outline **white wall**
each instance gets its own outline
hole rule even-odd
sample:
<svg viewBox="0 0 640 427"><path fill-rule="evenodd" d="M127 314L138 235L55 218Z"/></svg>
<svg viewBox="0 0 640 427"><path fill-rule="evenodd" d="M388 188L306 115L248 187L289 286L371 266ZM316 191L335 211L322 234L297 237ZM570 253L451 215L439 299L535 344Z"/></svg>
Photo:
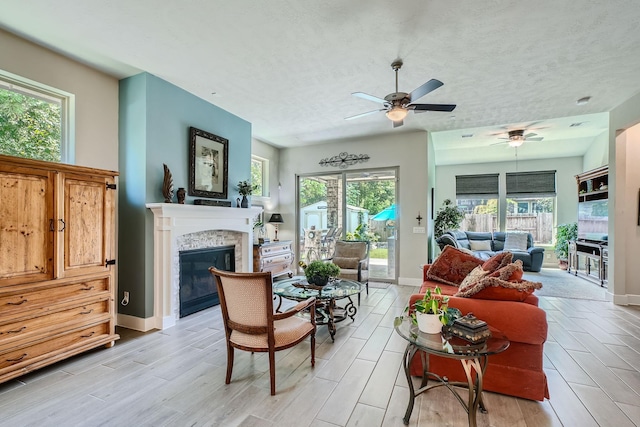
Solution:
<svg viewBox="0 0 640 427"><path fill-rule="evenodd" d="M583 158L578 157L537 160L518 161L518 172L550 170L556 170L557 199L556 218L558 224L577 221L577 186L575 176L582 172ZM500 194L506 194L505 183L505 173L510 172L515 172L515 162L498 162L490 163L440 166L436 167L436 189L435 194L436 206L436 212L446 198L456 201L456 175L463 175L493 173L500 173Z"/></svg>
<svg viewBox="0 0 640 427"><path fill-rule="evenodd" d="M609 164L609 131L607 130L595 138L593 142L583 157L583 171L587 171Z"/></svg>
<svg viewBox="0 0 640 427"><path fill-rule="evenodd" d="M638 193L640 182L637 171L640 158L640 137L636 125L640 120L640 94L637 94L610 111L609 158L609 254L610 259L608 272L609 292L613 292L614 303L640 305L640 264L637 260L637 255L640 251L640 238L637 218L639 206Z"/></svg>
<svg viewBox="0 0 640 427"><path fill-rule="evenodd" d="M0 69L67 92L74 94L76 103L75 128L75 164L85 166L113 170L118 170L118 79L112 77L13 35L0 29Z"/></svg>
<svg viewBox="0 0 640 427"><path fill-rule="evenodd" d="M427 234L413 234L413 227L418 225L416 219L419 211L422 217L426 217L427 209L427 197L430 187L427 177L427 132L401 133L393 132L385 135L358 140L338 141L327 144L282 149L280 153L280 179L282 186L280 193L280 209L285 222L280 229L282 239L295 239L295 182L296 174L316 173L342 171L336 168L319 166L319 160L344 152L355 154L369 154L370 161L349 167L347 171L375 168L399 166L398 197L398 212L399 240L398 265L399 284L421 284L421 272L418 267L427 261ZM425 221L420 225L425 227Z"/></svg>

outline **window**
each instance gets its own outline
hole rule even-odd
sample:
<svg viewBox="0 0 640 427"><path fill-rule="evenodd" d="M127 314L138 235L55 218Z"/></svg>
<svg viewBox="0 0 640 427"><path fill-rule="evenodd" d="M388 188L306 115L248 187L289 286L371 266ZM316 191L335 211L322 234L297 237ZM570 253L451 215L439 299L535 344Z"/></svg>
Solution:
<svg viewBox="0 0 640 427"><path fill-rule="evenodd" d="M456 205L466 214L459 229L466 231L491 232L498 229L498 221L497 217L498 213L498 174L484 174L482 175L468 175L456 176Z"/></svg>
<svg viewBox="0 0 640 427"><path fill-rule="evenodd" d="M554 218L554 210L556 197L555 171L537 171L534 172L506 173L506 180L507 202L506 231L524 231L532 234L534 243L541 244L551 244L553 240Z"/></svg>
<svg viewBox="0 0 640 427"><path fill-rule="evenodd" d="M255 188L253 195L260 197L269 197L269 185L268 181L269 171L269 161L266 159L252 155L251 160L251 181Z"/></svg>
<svg viewBox="0 0 640 427"><path fill-rule="evenodd" d="M57 162L73 163L72 137L71 114L73 110L73 95L33 82L5 72L0 72L0 142L0 154Z"/></svg>

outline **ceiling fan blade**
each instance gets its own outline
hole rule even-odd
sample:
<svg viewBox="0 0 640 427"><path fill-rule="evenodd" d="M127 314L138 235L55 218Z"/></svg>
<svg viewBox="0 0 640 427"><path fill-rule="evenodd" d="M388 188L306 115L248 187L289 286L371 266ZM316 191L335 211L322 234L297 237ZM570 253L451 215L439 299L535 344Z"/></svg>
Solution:
<svg viewBox="0 0 640 427"><path fill-rule="evenodd" d="M380 110L375 110L363 113L358 114L353 116L347 117L346 116L345 120L350 120L366 116L372 114L377 113L383 111L387 111L384 109L378 109Z"/></svg>
<svg viewBox="0 0 640 427"><path fill-rule="evenodd" d="M535 138L525 138L525 141L528 142L540 141L544 139L543 137L537 137Z"/></svg>
<svg viewBox="0 0 640 427"><path fill-rule="evenodd" d="M384 104L387 104L387 101L381 98L377 97L361 92L353 92L352 95L360 98Z"/></svg>
<svg viewBox="0 0 640 427"><path fill-rule="evenodd" d="M503 142L498 142L490 144L490 146L505 144L507 144L507 141L501 141Z"/></svg>
<svg viewBox="0 0 640 427"><path fill-rule="evenodd" d="M524 136L525 140L526 139L530 138L538 134L531 132L525 135Z"/></svg>
<svg viewBox="0 0 640 427"><path fill-rule="evenodd" d="M434 90L442 86L443 84L442 82L436 79L432 79L427 82L410 93L409 96L410 102L413 102L424 96Z"/></svg>
<svg viewBox="0 0 640 427"><path fill-rule="evenodd" d="M393 128L395 128L399 127L403 125L403 120L399 120L401 121L394 121L393 124Z"/></svg>
<svg viewBox="0 0 640 427"><path fill-rule="evenodd" d="M412 104L407 107L414 109L413 110L417 112L420 111L432 111L451 112L456 108L456 104Z"/></svg>

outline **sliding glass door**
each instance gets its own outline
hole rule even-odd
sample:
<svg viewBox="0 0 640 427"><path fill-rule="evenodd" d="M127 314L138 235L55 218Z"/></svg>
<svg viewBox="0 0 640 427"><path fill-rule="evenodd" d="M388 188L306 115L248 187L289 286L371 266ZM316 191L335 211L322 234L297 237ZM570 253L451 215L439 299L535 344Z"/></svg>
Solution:
<svg viewBox="0 0 640 427"><path fill-rule="evenodd" d="M336 240L364 240L369 242L370 251L369 266L369 278L374 281L396 282L396 261L398 226L396 214L396 196L397 168L389 168L298 176L298 250L297 259L305 262L332 257Z"/></svg>

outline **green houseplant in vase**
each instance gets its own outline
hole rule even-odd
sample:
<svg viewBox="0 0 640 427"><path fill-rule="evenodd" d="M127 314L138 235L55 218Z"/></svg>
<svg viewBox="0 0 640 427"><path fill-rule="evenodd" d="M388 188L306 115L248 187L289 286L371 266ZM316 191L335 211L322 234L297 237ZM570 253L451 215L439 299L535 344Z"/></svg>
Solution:
<svg viewBox="0 0 640 427"><path fill-rule="evenodd" d="M441 287L436 286L434 290L427 289L422 299L416 301L413 306L414 310L414 314L413 318L417 324L420 331L429 334L436 334L441 332L443 327L452 324L455 319L461 316L461 312L457 309L448 307L449 296L442 296Z"/></svg>
<svg viewBox="0 0 640 427"><path fill-rule="evenodd" d="M308 283L318 286L324 286L328 284L329 279L337 277L339 275L340 271L339 267L332 263L320 261L314 261L306 266L302 264Z"/></svg>
<svg viewBox="0 0 640 427"><path fill-rule="evenodd" d="M572 222L574 223L561 224L557 226L556 237L556 241L554 249L556 256L558 260L560 269L565 270L568 268L568 261L569 241L575 241L577 238L577 222Z"/></svg>
<svg viewBox="0 0 640 427"><path fill-rule="evenodd" d="M240 181L237 186L239 194L243 197L240 204L242 208L248 208L249 203L247 197L247 196L251 195L255 187L249 182L245 180L246 181Z"/></svg>

